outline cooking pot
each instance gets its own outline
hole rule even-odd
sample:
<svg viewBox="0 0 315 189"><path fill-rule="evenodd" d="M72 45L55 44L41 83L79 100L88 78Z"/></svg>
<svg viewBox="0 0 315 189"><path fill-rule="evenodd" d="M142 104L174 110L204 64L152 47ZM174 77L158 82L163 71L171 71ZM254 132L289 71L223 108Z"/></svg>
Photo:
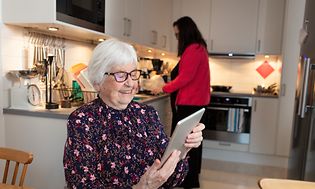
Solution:
<svg viewBox="0 0 315 189"><path fill-rule="evenodd" d="M212 85L214 86L211 86L213 92L229 92L232 87L232 86L217 85Z"/></svg>

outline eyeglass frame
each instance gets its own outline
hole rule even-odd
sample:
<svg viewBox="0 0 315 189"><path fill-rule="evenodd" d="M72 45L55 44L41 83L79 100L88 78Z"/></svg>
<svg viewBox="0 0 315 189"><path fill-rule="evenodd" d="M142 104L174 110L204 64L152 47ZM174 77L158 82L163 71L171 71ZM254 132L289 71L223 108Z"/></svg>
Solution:
<svg viewBox="0 0 315 189"><path fill-rule="evenodd" d="M137 69L134 69L136 70L132 70L131 72L120 71L116 72L105 72L104 75L112 75L114 78L116 82L120 83L125 82L128 78L129 75L130 77L133 81L135 81L139 80L140 76L142 75L142 71ZM138 77L137 78L133 78L133 76L131 74L134 72L138 72L140 73ZM125 74L124 77L125 77L124 80L119 80L119 76L116 75L118 74Z"/></svg>

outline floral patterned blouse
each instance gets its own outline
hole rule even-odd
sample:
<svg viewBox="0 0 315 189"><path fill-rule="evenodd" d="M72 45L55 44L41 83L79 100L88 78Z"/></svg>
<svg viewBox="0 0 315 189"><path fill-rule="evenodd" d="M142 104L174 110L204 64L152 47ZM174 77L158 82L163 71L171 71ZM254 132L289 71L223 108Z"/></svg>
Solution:
<svg viewBox="0 0 315 189"><path fill-rule="evenodd" d="M76 110L69 116L67 125L68 133L64 151L64 163L65 177L69 188L77 189L86 188L92 189L115 188L130 188L139 182L141 177L147 169L156 159L160 159L167 146L169 140L157 114L153 107L132 101L125 110L116 110L108 106L99 98L93 101L84 105ZM187 158L179 162L173 174L161 188L171 188L181 183L186 175L188 170Z"/></svg>

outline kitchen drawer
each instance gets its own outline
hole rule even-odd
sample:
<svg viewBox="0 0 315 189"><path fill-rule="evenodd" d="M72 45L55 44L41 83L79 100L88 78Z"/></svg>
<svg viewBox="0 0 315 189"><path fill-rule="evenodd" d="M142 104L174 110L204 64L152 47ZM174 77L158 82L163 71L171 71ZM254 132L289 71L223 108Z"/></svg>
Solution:
<svg viewBox="0 0 315 189"><path fill-rule="evenodd" d="M223 141L205 140L203 142L203 148L209 148L223 150L228 150L237 151L248 152L249 150L249 145L247 144L242 144L227 142Z"/></svg>

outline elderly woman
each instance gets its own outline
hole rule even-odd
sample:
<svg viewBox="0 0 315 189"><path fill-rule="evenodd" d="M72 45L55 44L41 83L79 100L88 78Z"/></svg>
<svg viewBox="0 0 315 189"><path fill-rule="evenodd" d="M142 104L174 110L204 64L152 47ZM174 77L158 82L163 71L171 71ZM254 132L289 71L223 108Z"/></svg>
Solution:
<svg viewBox="0 0 315 189"><path fill-rule="evenodd" d="M69 188L89 188L93 189L112 188L141 188L145 189L162 188L171 188L181 183L185 176L188 170L187 158L180 160L179 158L180 152L175 150L170 156L165 164L161 165L160 159L168 144L168 139L157 113L153 107L147 105L132 101L138 87L138 80L141 73L137 68L137 58L136 53L132 46L114 39L109 39L97 46L94 51L90 62L88 66L88 71L89 79L98 93L98 98L84 105L73 112L68 119L68 133L64 153L64 163L65 177ZM198 124L187 137L185 144L187 148L195 148L199 146L202 140L202 131L204 128L204 124Z"/></svg>

